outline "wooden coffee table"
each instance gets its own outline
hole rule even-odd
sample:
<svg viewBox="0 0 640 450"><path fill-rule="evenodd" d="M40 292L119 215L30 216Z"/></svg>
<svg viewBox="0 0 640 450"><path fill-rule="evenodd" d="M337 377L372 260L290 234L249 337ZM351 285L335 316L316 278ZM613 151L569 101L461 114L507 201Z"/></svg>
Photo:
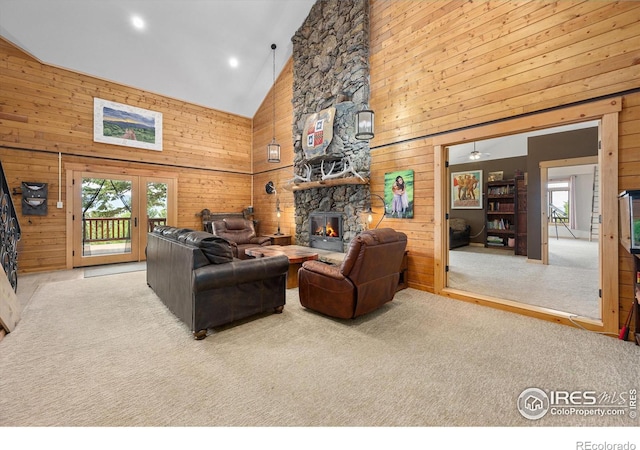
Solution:
<svg viewBox="0 0 640 450"><path fill-rule="evenodd" d="M298 271L301 267L303 262L310 260L317 260L319 255L310 248L294 245L287 246L273 245L254 247L245 249L245 254L254 257L265 257L281 255L287 256L289 260L289 268L287 278L287 289L298 288Z"/></svg>

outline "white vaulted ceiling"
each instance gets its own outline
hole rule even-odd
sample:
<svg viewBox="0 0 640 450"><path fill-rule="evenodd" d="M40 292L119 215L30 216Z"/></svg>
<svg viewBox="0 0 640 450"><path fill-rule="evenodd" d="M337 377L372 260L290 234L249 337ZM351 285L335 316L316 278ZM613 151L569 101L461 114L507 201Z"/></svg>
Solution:
<svg viewBox="0 0 640 450"><path fill-rule="evenodd" d="M292 37L305 20L316 0L0 0L0 35L44 63L215 109L252 118L273 84L273 55L270 44L276 43L276 75L280 72L292 53ZM134 16L144 21L144 28L136 29L132 23ZM228 62L235 57L238 65L234 68Z"/></svg>

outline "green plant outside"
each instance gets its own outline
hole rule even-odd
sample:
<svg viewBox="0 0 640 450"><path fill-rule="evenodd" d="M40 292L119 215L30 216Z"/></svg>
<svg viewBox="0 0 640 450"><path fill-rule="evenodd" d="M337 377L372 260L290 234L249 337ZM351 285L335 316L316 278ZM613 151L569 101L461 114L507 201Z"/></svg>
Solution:
<svg viewBox="0 0 640 450"><path fill-rule="evenodd" d="M147 143L155 143L155 129L149 128L136 127L135 124L127 125L127 129L132 129L135 133L136 140ZM115 123L105 121L103 124L103 136L122 138L125 136L127 130L119 125Z"/></svg>
<svg viewBox="0 0 640 450"><path fill-rule="evenodd" d="M636 248L640 248L640 219L635 219L633 222L633 234L632 238L633 242L633 247Z"/></svg>

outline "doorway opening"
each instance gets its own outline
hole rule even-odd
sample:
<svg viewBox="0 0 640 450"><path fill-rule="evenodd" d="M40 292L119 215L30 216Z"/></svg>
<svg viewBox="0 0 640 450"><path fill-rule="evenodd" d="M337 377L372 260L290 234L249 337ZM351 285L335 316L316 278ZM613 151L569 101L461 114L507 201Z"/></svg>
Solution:
<svg viewBox="0 0 640 450"><path fill-rule="evenodd" d="M504 187L514 185L518 195L487 196L484 210L467 212L473 214L488 222L483 225L492 229L478 231L477 220L469 230L476 232L466 245L449 246L448 287L498 297L538 307L546 308L596 320L602 319L599 292L599 236L589 239L589 222L592 215L592 186L597 157L564 160L557 163L545 161L544 174L540 188L541 208L547 211L547 220L542 222L538 228L527 227L527 189L534 191L534 187L525 185L522 175L514 181L504 180ZM542 246L542 259L530 259L527 253L540 255L540 251L528 252L528 240ZM497 186L503 186L498 182L485 181L484 196ZM498 221L514 225L496 230L492 222ZM461 211L451 210L449 220L460 220ZM486 163L509 167L502 158ZM542 234L542 239L533 239L532 233ZM592 160L592 164L576 165L582 162ZM506 235L513 245L506 245ZM496 236L500 238L497 245L493 240ZM593 137L597 141L597 132ZM592 145L597 149L597 142Z"/></svg>
<svg viewBox="0 0 640 450"><path fill-rule="evenodd" d="M621 102L617 99L613 101L602 101L479 127L434 138L434 154L436 165L440 169L436 171L435 243L434 286L438 294L566 324L579 326L596 331L617 332L618 324L617 204L617 125ZM586 121L601 121L598 136L600 147L597 158L600 173L608 175L600 180L601 215L602 219L599 232L608 239L597 239L596 245L599 245L597 279L601 281L597 290L600 295L598 309L599 314L587 314L563 311L548 305L540 306L526 303L503 294L499 288L508 288L522 275L510 262L496 263L487 283L491 290L479 292L475 282L464 289L451 284L450 270L453 266L449 249L449 218L451 214L451 171L448 160L450 147L464 143L472 145L476 141L476 149L481 153L490 153L478 146L478 141L578 123ZM540 261L527 264L528 268L539 269L546 268L540 256L550 249L541 245L545 236L548 242L548 215L537 198L527 203L529 215L527 232L536 234L531 225L534 220L539 242L533 245L529 239L526 259ZM531 284L527 294L545 289L548 296L553 295L553 283ZM537 166L535 170L529 170L526 177L528 183L541 187L540 172ZM487 217L471 235L478 234ZM502 258L514 258L513 252L508 257L501 248ZM506 282L499 282L500 275L506 275ZM544 198L547 203L547 192L545 187ZM544 229L546 235L539 232Z"/></svg>

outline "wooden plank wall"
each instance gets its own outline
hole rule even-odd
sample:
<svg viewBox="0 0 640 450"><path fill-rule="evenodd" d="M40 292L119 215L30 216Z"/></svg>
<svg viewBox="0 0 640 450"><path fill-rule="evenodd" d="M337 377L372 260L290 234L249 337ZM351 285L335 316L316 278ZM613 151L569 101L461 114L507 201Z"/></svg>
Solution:
<svg viewBox="0 0 640 450"><path fill-rule="evenodd" d="M623 109L620 115L619 128L619 169L618 183L619 191L640 189L640 93L625 96L623 100ZM633 303L634 294L633 282L636 277L633 257L620 245L619 258L619 291L620 303L619 318L621 327Z"/></svg>
<svg viewBox="0 0 640 450"><path fill-rule="evenodd" d="M281 232L295 237L295 210L293 202L293 193L285 188L287 181L293 179L293 145L292 126L293 108L292 103L293 81L293 62L291 58L276 79L275 93L276 115L275 131L276 141L281 145L281 163L267 163L266 146L273 138L273 93L271 89L253 118L253 144L254 200L255 219L260 220L260 232L266 234L273 234L277 229L276 204L276 195L267 195L264 186L269 181L273 181L277 191L277 197L280 201L280 207L282 211L280 223Z"/></svg>
<svg viewBox="0 0 640 450"><path fill-rule="evenodd" d="M17 148L59 151L70 154L158 164L164 165L250 173L251 119L217 111L133 88L86 76L40 63L0 38L0 71L1 112L5 114L0 127L0 144ZM163 116L163 152L158 152L93 142L93 101L95 97L161 112ZM13 115L20 120L9 120Z"/></svg>
<svg viewBox="0 0 640 450"><path fill-rule="evenodd" d="M411 221L383 221L409 235L410 264L409 286L432 291L434 287L433 276L433 171L433 149L428 136L453 130L635 89L640 85L640 3L631 1L569 1L555 2L523 1L431 1L427 2L371 0L371 106L376 114L376 135L372 142L372 192L381 192L384 173L407 168L415 169L416 199L415 218ZM620 127L620 188L638 188L640 181L638 121L637 94L625 95ZM628 283L630 259L622 254L620 284ZM630 304L632 297L628 287L621 291L621 318Z"/></svg>
<svg viewBox="0 0 640 450"><path fill-rule="evenodd" d="M426 138L403 144L389 146L383 151L376 151L372 153L371 166L371 180L370 184L371 192L383 196L384 188L384 174L401 170L414 169L414 218L410 220L385 217L379 227L390 227L407 234L408 240L407 248L409 252L408 263L409 272L408 277L410 287L434 292L434 240L433 217L435 196L434 187L434 162L431 139Z"/></svg>
<svg viewBox="0 0 640 450"><path fill-rule="evenodd" d="M66 268L66 202L65 209L56 209L58 191L57 154L33 151L17 151L0 148L0 159L3 163L11 187L19 187L21 181L35 181L49 183L48 212L47 216L22 216L18 213L22 230L22 237L18 245L20 273L57 270ZM201 230L201 218L196 215L204 208L218 211L239 212L250 203L250 191L251 177L245 174L221 173L216 171L182 168L171 169L133 162L113 161L67 155L63 155L63 169L68 164L100 165L107 172L118 172L124 169L147 170L159 169L164 173L173 172L178 181L178 226ZM65 176L63 172L62 185L62 199L66 201ZM13 196L16 207L20 211L20 196Z"/></svg>
<svg viewBox="0 0 640 450"><path fill-rule="evenodd" d="M62 154L63 165L70 163L100 165L107 169L129 168L174 173L178 180L178 226L200 229L202 221L195 215L204 208L226 212L239 212L251 203L251 119L230 114L68 71L41 63L0 38L0 155L11 188L19 187L22 180L49 183L48 215L44 217L21 216L22 238L19 244L19 271L24 272L64 269L66 245L65 210L56 209L58 186L58 151ZM93 101L95 97L161 112L163 116L163 152L144 150L93 142ZM65 179L63 174L61 198L66 199Z"/></svg>
<svg viewBox="0 0 640 450"><path fill-rule="evenodd" d="M376 113L376 146L539 110L637 87L640 70L637 61L640 44L640 3L632 1L570 1L553 2L500 0L475 2L445 1L416 2L371 0L371 104Z"/></svg>

